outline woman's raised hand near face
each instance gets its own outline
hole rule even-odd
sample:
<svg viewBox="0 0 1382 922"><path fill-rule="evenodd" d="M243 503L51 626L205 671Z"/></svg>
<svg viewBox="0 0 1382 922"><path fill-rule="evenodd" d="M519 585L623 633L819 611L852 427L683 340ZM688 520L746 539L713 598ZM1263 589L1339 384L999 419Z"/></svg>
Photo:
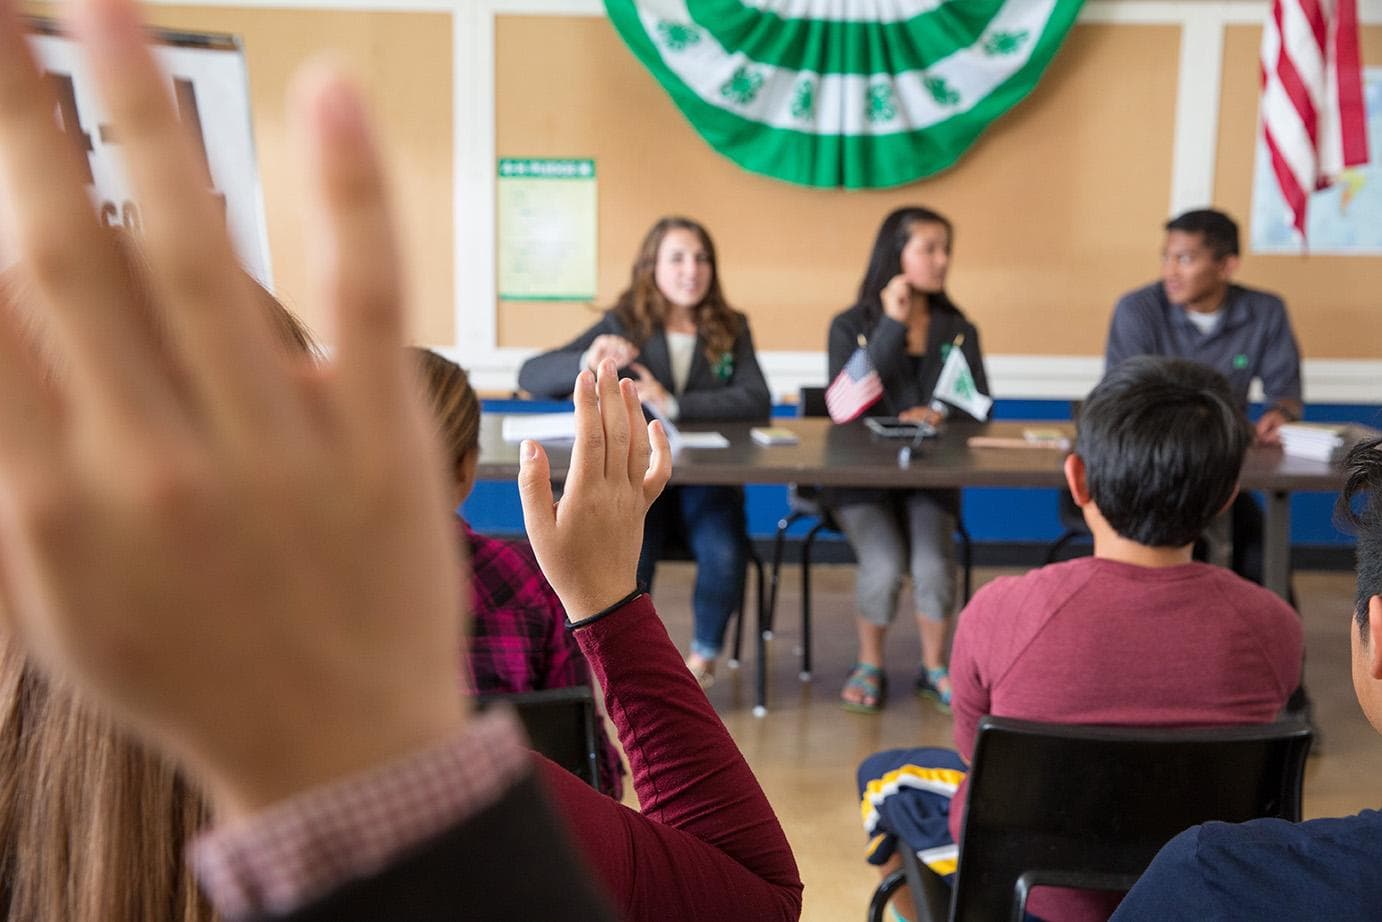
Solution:
<svg viewBox="0 0 1382 922"><path fill-rule="evenodd" d="M305 126L315 248L309 274L335 325L335 363L320 368L285 357L240 268L188 137L181 128L132 0L79 0L74 26L104 100L146 223L136 279L93 213L77 154L55 125L52 92L33 60L14 0L0 0L0 185L10 206L11 238L36 289L32 303L0 306L0 572L9 620L30 653L182 762L208 786L224 819L446 739L466 723L454 666L462 613L442 467L404 350L404 297L384 182L357 92L324 71L299 84L295 122ZM29 323L43 328L44 355L22 331Z"/></svg>
<svg viewBox="0 0 1382 922"><path fill-rule="evenodd" d="M891 279L879 295L885 315L901 323L907 324L909 318L911 303L911 288L904 275L898 274Z"/></svg>
<svg viewBox="0 0 1382 922"><path fill-rule="evenodd" d="M554 504L548 459L540 444L530 441L522 444L519 483L526 531L541 568L573 622L599 611L634 591L646 512L665 486L671 473L671 455L665 432L657 421L646 425L633 382L619 379L613 361L604 361L597 375L584 370L577 379L574 396L577 431L563 497Z"/></svg>

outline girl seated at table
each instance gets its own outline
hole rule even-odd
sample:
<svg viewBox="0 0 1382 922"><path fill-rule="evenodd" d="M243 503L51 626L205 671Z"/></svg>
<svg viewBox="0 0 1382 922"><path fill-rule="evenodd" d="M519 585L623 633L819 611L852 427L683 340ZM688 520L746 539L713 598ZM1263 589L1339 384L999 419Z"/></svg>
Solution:
<svg viewBox="0 0 1382 922"><path fill-rule="evenodd" d="M949 220L923 207L904 207L889 214L879 229L855 305L833 318L828 339L829 377L833 381L862 344L881 380L884 395L866 412L937 426L952 413L969 415L933 398L948 350L961 348L979 392L989 394L977 330L945 293L954 233ZM830 489L822 496L842 527L858 561L856 626L860 652L840 695L845 709L876 714L886 701L887 679L882 667L885 632L895 614L903 575L910 573L915 614L920 631L922 665L914 689L948 712L951 690L945 655L948 621L954 605L955 577L953 535L959 502L958 490Z"/></svg>
<svg viewBox="0 0 1382 922"><path fill-rule="evenodd" d="M569 397L577 373L612 358L623 376L634 378L641 401L675 422L762 419L771 413L770 394L756 357L747 318L730 307L722 293L713 243L703 226L685 217L664 217L646 234L632 268L629 286L599 322L563 347L531 358L520 369L518 386L534 395L552 398ZM668 488L648 512L637 580L651 588L655 564L669 538L684 541L698 564L693 597L694 635L686 664L704 686L711 683L728 622L743 600L748 548L742 489L734 486L682 485Z"/></svg>

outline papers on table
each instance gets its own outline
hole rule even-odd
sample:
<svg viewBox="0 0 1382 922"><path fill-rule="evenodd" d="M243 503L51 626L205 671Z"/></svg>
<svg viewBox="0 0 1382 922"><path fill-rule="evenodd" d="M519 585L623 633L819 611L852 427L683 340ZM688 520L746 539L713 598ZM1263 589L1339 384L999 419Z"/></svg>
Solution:
<svg viewBox="0 0 1382 922"><path fill-rule="evenodd" d="M1278 430L1284 452L1289 455L1323 461L1339 461L1353 445L1366 439L1377 437L1381 433L1367 426L1355 424L1288 423L1282 425Z"/></svg>
<svg viewBox="0 0 1382 922"><path fill-rule="evenodd" d="M670 448L674 454L684 449L721 449L729 447L729 440L719 432L682 432L657 406L646 402L642 405L648 413L661 422L668 438Z"/></svg>
<svg viewBox="0 0 1382 922"><path fill-rule="evenodd" d="M518 414L504 416L502 423L502 437L505 442L516 443L529 439L540 441L570 441L575 439L575 412L558 412L556 413Z"/></svg>
<svg viewBox="0 0 1382 922"><path fill-rule="evenodd" d="M1024 429L1022 437L972 436L967 439L967 446L971 448L980 448L1053 449L1065 451L1071 447L1071 441L1061 429L1052 427L1031 427Z"/></svg>
<svg viewBox="0 0 1382 922"><path fill-rule="evenodd" d="M575 437L575 414L570 412L525 414L523 413L507 415L503 418L501 432L503 440L508 443L517 443L527 439L545 442L562 441L572 441ZM729 447L730 441L720 432L683 432L651 405L645 404L651 414L662 422L672 448L674 452L683 449L721 449Z"/></svg>

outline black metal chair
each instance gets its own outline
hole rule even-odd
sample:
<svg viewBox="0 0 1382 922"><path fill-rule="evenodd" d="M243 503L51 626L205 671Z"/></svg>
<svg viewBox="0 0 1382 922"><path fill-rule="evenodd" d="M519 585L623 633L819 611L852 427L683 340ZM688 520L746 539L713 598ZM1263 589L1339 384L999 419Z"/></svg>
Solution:
<svg viewBox="0 0 1382 922"><path fill-rule="evenodd" d="M1308 724L1296 721L1207 729L1118 728L1045 724L989 716L980 720L953 890L907 848L899 849L904 868L886 879L871 903L869 919L881 921L889 895L905 882L912 892L918 920L966 922L1023 919L1030 890L1040 885L1121 892L1130 889L1163 845L1179 832L1206 821L1242 822L1263 816L1299 821L1304 768L1312 737Z"/></svg>
<svg viewBox="0 0 1382 922"><path fill-rule="evenodd" d="M788 484L788 515L779 520L775 537L767 604L767 622L762 627L760 641L773 640L776 606L787 532L799 521L814 519L803 541L801 552L801 614L802 634L798 653L801 657L800 680L807 683L812 677L811 634L811 555L815 540L822 532L843 533L827 506L821 502L819 488L813 485ZM963 603L970 601L972 585L972 542L957 509L956 528L963 571ZM802 387L799 392L798 414L802 417L824 417L828 415L825 399L825 387ZM766 713L766 689L765 646L760 642L759 690L754 712L757 717Z"/></svg>
<svg viewBox="0 0 1382 922"><path fill-rule="evenodd" d="M588 783L597 791L601 790L598 766L599 733L598 725L601 718L596 708L591 686L582 685L526 692L483 695L477 697L478 706L483 709L502 701L515 708L526 730L532 749Z"/></svg>

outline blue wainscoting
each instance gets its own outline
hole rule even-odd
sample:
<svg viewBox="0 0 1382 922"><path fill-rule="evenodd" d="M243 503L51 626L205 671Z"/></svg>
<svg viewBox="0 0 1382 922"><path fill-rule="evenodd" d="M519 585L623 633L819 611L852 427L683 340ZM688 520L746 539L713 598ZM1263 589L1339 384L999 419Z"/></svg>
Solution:
<svg viewBox="0 0 1382 922"><path fill-rule="evenodd" d="M1010 544L1046 544L1063 532L1058 520L1056 490L1047 488L973 488L964 490L964 519L970 535L976 542ZM523 532L517 489L513 483L480 482L462 512L475 529L486 533L513 534ZM1292 498L1292 544L1297 546L1340 547L1352 545L1352 539L1333 527L1332 512L1335 494L1299 494ZM747 488L747 508L750 534L756 538L771 538L786 507L786 486L756 485ZM1068 420L1071 412L1068 400L997 400L993 411L996 419ZM1311 404L1306 410L1306 420L1321 422L1358 422L1382 428L1382 405ZM551 412L571 409L569 403L549 401L487 400L483 405L485 412ZM776 405L773 416L788 417L795 415L795 405ZM1251 410L1254 418L1263 410L1259 405Z"/></svg>

